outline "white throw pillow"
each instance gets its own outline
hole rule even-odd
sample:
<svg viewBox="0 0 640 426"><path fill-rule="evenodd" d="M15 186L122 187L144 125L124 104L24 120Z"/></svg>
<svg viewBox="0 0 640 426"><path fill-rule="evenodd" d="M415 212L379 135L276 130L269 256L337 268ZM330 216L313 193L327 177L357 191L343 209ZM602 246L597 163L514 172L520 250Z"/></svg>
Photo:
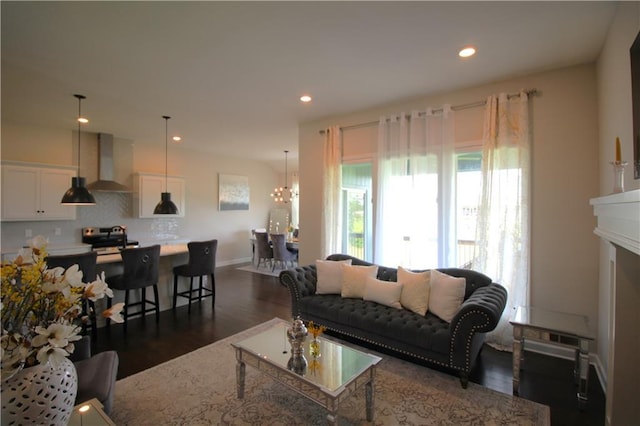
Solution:
<svg viewBox="0 0 640 426"><path fill-rule="evenodd" d="M429 307L430 284L431 276L431 271L418 272L414 272L399 266L397 276L398 283L402 284L402 292L400 298L400 302L403 307L420 315L425 315Z"/></svg>
<svg viewBox="0 0 640 426"><path fill-rule="evenodd" d="M343 274L342 266L346 264L350 265L352 261L350 258L345 260L338 261L316 260L317 277L316 290L316 294L341 294Z"/></svg>
<svg viewBox="0 0 640 426"><path fill-rule="evenodd" d="M343 271L341 296L344 298L363 298L365 288L367 280L370 277L376 278L377 276L378 266L374 265L369 266L351 265L342 265Z"/></svg>
<svg viewBox="0 0 640 426"><path fill-rule="evenodd" d="M400 296L403 289L403 285L396 282L379 280L373 277L369 277L366 282L363 298L364 300L373 301L397 309L402 309L402 306L400 302Z"/></svg>
<svg viewBox="0 0 640 426"><path fill-rule="evenodd" d="M464 299L466 284L466 279L449 276L434 269L431 273L429 304L428 310L445 321L450 323L458 311Z"/></svg>

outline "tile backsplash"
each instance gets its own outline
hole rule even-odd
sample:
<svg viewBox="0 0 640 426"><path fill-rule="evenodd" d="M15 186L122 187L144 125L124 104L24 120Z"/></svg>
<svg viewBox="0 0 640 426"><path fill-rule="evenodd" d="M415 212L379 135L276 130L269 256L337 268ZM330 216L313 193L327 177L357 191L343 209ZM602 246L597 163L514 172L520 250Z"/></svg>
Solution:
<svg viewBox="0 0 640 426"><path fill-rule="evenodd" d="M52 221L2 222L1 227L2 236L1 243L3 250L24 245L28 239L26 234L29 230L33 236L42 235L48 238L51 244L69 244L81 242L81 228L90 226L103 227L117 225L127 226L129 238L144 242L174 240L180 239L180 219L175 217L144 219L133 218L133 198L131 193L120 193L94 192L93 194L96 199L96 206L77 207L77 217L75 221Z"/></svg>

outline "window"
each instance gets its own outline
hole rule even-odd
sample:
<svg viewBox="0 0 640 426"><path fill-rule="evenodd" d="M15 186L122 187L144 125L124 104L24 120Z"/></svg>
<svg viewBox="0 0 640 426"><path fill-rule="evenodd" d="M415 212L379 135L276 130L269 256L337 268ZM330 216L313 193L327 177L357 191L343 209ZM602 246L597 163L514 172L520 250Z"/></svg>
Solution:
<svg viewBox="0 0 640 426"><path fill-rule="evenodd" d="M343 219L342 252L364 260L372 261L372 219L371 204L372 170L371 163L363 163L359 164L343 164L342 169L342 179L343 183L342 190Z"/></svg>

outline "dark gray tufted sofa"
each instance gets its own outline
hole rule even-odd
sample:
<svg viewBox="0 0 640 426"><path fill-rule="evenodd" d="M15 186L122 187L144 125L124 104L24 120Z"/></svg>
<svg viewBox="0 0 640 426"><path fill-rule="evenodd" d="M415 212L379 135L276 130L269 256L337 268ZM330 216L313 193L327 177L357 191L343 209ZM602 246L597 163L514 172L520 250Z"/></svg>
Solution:
<svg viewBox="0 0 640 426"><path fill-rule="evenodd" d="M280 282L289 289L292 300L292 316L326 326L330 330L459 372L462 386L467 387L469 374L484 342L485 333L496 327L506 304L507 292L505 288L479 272L454 268L437 269L449 275L466 278L465 299L461 308L450 324L429 312L424 317L406 309L397 309L361 299L343 298L338 294L315 294L317 275L315 265L307 265L284 271L280 275ZM397 269L379 266L378 280L397 281ZM372 264L347 255L333 254L327 260L352 259L352 265L370 265Z"/></svg>

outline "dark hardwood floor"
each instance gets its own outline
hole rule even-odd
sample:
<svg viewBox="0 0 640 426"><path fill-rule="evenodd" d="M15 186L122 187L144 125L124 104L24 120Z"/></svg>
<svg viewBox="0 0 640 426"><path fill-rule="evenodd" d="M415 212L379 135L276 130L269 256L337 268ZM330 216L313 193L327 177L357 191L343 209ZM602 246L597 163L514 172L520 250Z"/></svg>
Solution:
<svg viewBox="0 0 640 426"><path fill-rule="evenodd" d="M106 350L117 350L120 361L118 379L123 378L229 336L275 317L290 319L290 299L287 289L280 285L277 278L238 270L234 267L230 266L216 269L216 307L212 310L210 298L192 305L192 313L188 314L186 306L162 312L158 326L152 318L130 320L126 336L119 323L108 328L100 328L93 346L94 353ZM527 352L524 369L521 373L520 397L551 406L551 425L604 425L605 397L594 369L590 367L588 404L583 411L579 411L576 396L577 387L573 384L573 361ZM511 353L498 351L486 345L471 376L471 381L506 394L512 394Z"/></svg>

